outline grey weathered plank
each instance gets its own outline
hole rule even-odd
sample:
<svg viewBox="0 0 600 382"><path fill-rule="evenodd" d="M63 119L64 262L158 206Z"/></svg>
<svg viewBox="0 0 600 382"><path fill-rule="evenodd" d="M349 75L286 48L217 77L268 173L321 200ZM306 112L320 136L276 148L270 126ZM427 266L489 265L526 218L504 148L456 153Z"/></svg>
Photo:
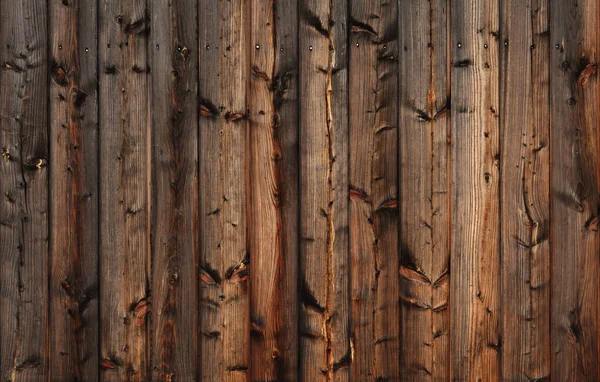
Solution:
<svg viewBox="0 0 600 382"><path fill-rule="evenodd" d="M201 0L198 7L199 37L200 154L200 199L199 208L200 230L200 357L199 380L245 381L248 377L250 358L250 316L248 273L251 259L248 248L247 201L248 196L246 185L249 178L248 153L248 133L246 114L247 105L248 67L248 1L242 0L215 3L209 0Z"/></svg>
<svg viewBox="0 0 600 382"><path fill-rule="evenodd" d="M450 109L448 67L447 1L443 0L426 2L400 1L400 50L400 168L401 263L400 267L402 312L401 351L400 361L402 377L408 379L431 380L449 380L449 337L450 311L448 307L449 298L450 258L449 244L450 202L449 188L450 184L449 137Z"/></svg>
<svg viewBox="0 0 600 382"><path fill-rule="evenodd" d="M298 299L297 295L298 249L298 168L297 67L298 12L296 2L291 0L273 2L256 1L251 3L250 26L250 43L260 47L251 50L250 64L251 68L249 95L250 151L250 220L252 266L250 270L251 298L251 380L296 380L298 367Z"/></svg>
<svg viewBox="0 0 600 382"><path fill-rule="evenodd" d="M598 131L598 107L599 103L597 71L599 42L598 33L598 2L594 0L580 1L576 3L552 0L550 4L551 11L550 28L550 75L551 125L550 129L551 171L551 283L552 287L551 336L552 349L551 370L552 380L596 380L600 379L598 327L599 316L598 303L600 238L598 234L598 221L600 201L600 157L598 150L600 135Z"/></svg>
<svg viewBox="0 0 600 382"><path fill-rule="evenodd" d="M300 75L299 79L300 115L300 215L300 269L299 273L301 305L300 312L300 378L304 380L317 380L324 377L328 379L349 380L352 349L349 324L350 298L349 294L348 217L348 180L347 37L347 4L343 2L325 2L313 0L304 0L300 3L299 50Z"/></svg>
<svg viewBox="0 0 600 382"><path fill-rule="evenodd" d="M500 53L501 104L499 109L501 142L501 201L502 319L503 332L501 352L502 360L502 379L507 380L542 380L550 375L550 291L549 194L549 94L548 90L549 72L548 60L549 48L548 21L549 13L548 0L531 0L525 1L503 0L501 12L501 40Z"/></svg>
<svg viewBox="0 0 600 382"><path fill-rule="evenodd" d="M2 154L0 161L0 309L2 320L0 327L0 379L16 381L40 381L46 378L48 371L48 268L48 110L47 1L26 0L15 2L3 0L0 5L0 147Z"/></svg>
<svg viewBox="0 0 600 382"><path fill-rule="evenodd" d="M96 380L98 374L98 195L97 70L97 56L96 1L84 0L74 0L65 2L53 1L49 3L50 73L52 77L49 102L51 161L52 169L50 183L51 217L50 320L50 380Z"/></svg>
<svg viewBox="0 0 600 382"><path fill-rule="evenodd" d="M99 3L99 73L100 187L100 363L102 380L135 380L144 381L149 378L150 343L148 314L151 309L150 288L150 213L149 192L150 170L150 85L147 72L149 20L145 0L123 2L116 0L104 0Z"/></svg>
<svg viewBox="0 0 600 382"><path fill-rule="evenodd" d="M354 341L354 357L352 376L354 380L381 379L399 379L400 335L399 267L398 150L398 2L370 0L350 2L349 75L349 127L350 237L352 316L352 337Z"/></svg>
<svg viewBox="0 0 600 382"><path fill-rule="evenodd" d="M199 249L198 188L198 66L197 3L192 0L174 0L168 3L161 0L153 0L150 5L152 12L150 23L151 34L150 63L152 78L152 188L152 340L152 379L157 380L173 380L191 381L196 379L198 362L198 276L197 269Z"/></svg>
<svg viewBox="0 0 600 382"><path fill-rule="evenodd" d="M452 96L451 133L452 183L451 187L452 213L452 230L450 286L451 316L450 346L451 378L458 380L498 380L500 376L500 349L501 343L500 310L499 201L500 163L498 119L499 97L498 87L499 73L499 44L505 44L499 38L499 14L498 3L476 0L452 1L451 22L451 88Z"/></svg>

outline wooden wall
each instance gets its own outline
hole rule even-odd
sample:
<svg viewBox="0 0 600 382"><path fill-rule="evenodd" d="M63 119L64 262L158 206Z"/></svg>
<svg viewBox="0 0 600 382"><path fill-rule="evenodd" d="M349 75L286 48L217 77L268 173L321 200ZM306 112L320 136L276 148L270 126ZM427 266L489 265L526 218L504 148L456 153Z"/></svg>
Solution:
<svg viewBox="0 0 600 382"><path fill-rule="evenodd" d="M597 71L600 43L600 1L591 0L0 0L0 381L399 381L598 381L600 377L600 91Z"/></svg>

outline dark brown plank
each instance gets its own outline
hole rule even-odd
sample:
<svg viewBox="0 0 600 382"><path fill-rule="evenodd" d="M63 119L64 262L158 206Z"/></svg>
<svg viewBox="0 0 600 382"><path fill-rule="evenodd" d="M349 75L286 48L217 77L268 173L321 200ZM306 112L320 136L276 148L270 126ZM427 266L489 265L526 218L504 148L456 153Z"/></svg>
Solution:
<svg viewBox="0 0 600 382"><path fill-rule="evenodd" d="M598 110L599 101L596 68L598 61L598 19L598 2L594 0L571 2L551 0L550 42L552 49L550 56L551 142L551 225L550 229L552 270L551 277L552 290L551 335L552 348L551 373L552 380L596 380L600 379L598 328L598 288L600 241L598 234L598 220L600 201L599 153Z"/></svg>
<svg viewBox="0 0 600 382"><path fill-rule="evenodd" d="M400 335L399 264L398 155L398 11L397 2L376 0L363 1L353 0L350 4L349 72L350 196L350 253L352 268L351 292L352 300L352 336L354 340L354 360L352 375L353 380L383 379L399 380Z"/></svg>
<svg viewBox="0 0 600 382"><path fill-rule="evenodd" d="M458 380L498 380L500 376L500 348L501 344L500 321L499 193L500 175L500 157L498 121L499 95L498 89L499 71L499 44L505 44L499 38L499 14L498 3L478 0L460 0L452 3L451 20L451 74L452 108L451 119L452 197L452 253L450 278L451 292L451 333L450 346L451 378Z"/></svg>
<svg viewBox="0 0 600 382"><path fill-rule="evenodd" d="M174 0L170 2L155 0L151 2L152 15L151 24L152 116L152 296L152 378L158 380L172 380L191 381L196 379L198 356L198 277L197 268L199 248L198 191L198 107L197 103L198 71L197 3L192 0Z"/></svg>
<svg viewBox="0 0 600 382"><path fill-rule="evenodd" d="M543 380L550 375L550 296L549 191L549 113L548 62L549 46L548 23L549 11L548 2L544 0L503 0L501 12L501 40L509 43L500 45L500 56L501 102L499 110L502 146L501 159L501 206L502 310L503 332L501 353L503 380Z"/></svg>
<svg viewBox="0 0 600 382"><path fill-rule="evenodd" d="M303 0L300 4L299 50L300 54L300 172L301 176L300 269L299 273L301 306L300 311L300 379L305 380L318 380L323 379L349 380L352 355L349 321L350 300L349 291L348 204L349 192L348 177L347 32L347 4L343 2L331 2L312 0Z"/></svg>
<svg viewBox="0 0 600 382"><path fill-rule="evenodd" d="M97 57L96 1L84 0L74 0L66 2L50 1L49 6L50 62L50 73L52 77L49 102L51 155L52 171L50 182L50 195L52 206L51 225L50 326L50 380L95 380L98 376L98 175Z"/></svg>
<svg viewBox="0 0 600 382"><path fill-rule="evenodd" d="M448 308L449 297L450 259L449 247L450 199L449 136L450 106L448 69L447 0L438 0L427 2L400 1L400 18L399 22L400 38L400 175L401 245L402 251L400 269L401 287L400 296L402 307L401 354L400 361L402 377L409 380L448 380L450 375L449 365L449 338L450 312Z"/></svg>
<svg viewBox="0 0 600 382"><path fill-rule="evenodd" d="M0 276L0 309L2 320L0 327L0 379L14 381L41 381L47 378L48 368L48 206L48 119L47 2L35 0L12 1L1 0L0 7L0 145L2 152L0 171Z"/></svg>
<svg viewBox="0 0 600 382"><path fill-rule="evenodd" d="M200 33L199 42L200 148L200 246L200 361L199 380L244 381L248 379L250 356L250 314L248 276L249 261L247 214L247 199L246 184L249 179L248 157L248 124L246 120L248 72L248 51L250 47L247 21L248 13L248 1L238 0L215 3L210 0L201 0L198 11Z"/></svg>
<svg viewBox="0 0 600 382"><path fill-rule="evenodd" d="M104 0L99 3L99 71L100 105L99 109L100 149L100 304L100 363L102 380L129 380L144 381L149 379L149 313L151 309L150 288L150 207L149 202L150 156L149 79L147 73L149 20L145 0L136 0L124 2L116 0Z"/></svg>
<svg viewBox="0 0 600 382"><path fill-rule="evenodd" d="M251 376L252 380L265 381L271 380L290 381L297 379L298 357L298 308L297 288L298 240L298 171L297 66L298 11L296 2L291 0L273 2L256 1L251 3L251 14L250 41L261 48L251 50L250 100L249 104L251 180L250 186L251 202L250 220L252 263L250 270L251 302Z"/></svg>

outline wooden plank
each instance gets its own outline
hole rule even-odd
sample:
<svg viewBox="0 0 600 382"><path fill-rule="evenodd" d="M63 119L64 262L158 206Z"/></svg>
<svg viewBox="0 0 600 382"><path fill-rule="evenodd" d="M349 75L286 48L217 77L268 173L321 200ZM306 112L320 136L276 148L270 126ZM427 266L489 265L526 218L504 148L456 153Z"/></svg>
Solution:
<svg viewBox="0 0 600 382"><path fill-rule="evenodd" d="M553 48L550 55L551 143L551 220L550 234L551 240L552 283L551 341L552 345L551 376L553 380L596 380L600 379L598 327L599 314L598 305L600 238L597 231L600 200L599 154L598 111L599 101L597 71L599 41L598 36L598 1L587 0L576 3L553 0L551 4L550 41Z"/></svg>
<svg viewBox="0 0 600 382"><path fill-rule="evenodd" d="M550 377L550 297L549 190L549 69L548 1L542 0L503 0L501 14L501 40L509 42L500 46L500 56L501 102L499 110L502 145L501 160L501 216L502 299L503 345L501 349L502 363L502 379L507 380L543 380Z"/></svg>
<svg viewBox="0 0 600 382"><path fill-rule="evenodd" d="M499 37L499 14L498 3L478 0L463 0L452 3L451 22L451 71L452 111L451 115L452 159L452 219L451 300L451 333L450 346L451 378L458 380L498 380L500 376L500 310L499 201L500 167L498 118L499 98L498 89L499 57L499 44L505 44Z"/></svg>
<svg viewBox="0 0 600 382"><path fill-rule="evenodd" d="M149 379L149 338L148 313L151 309L150 290L150 207L149 203L150 155L149 80L147 74L147 47L149 27L148 11L144 0L123 2L116 0L104 0L99 5L99 69L100 105L99 110L100 148L100 244L100 363L102 380L133 380L144 381Z"/></svg>
<svg viewBox="0 0 600 382"><path fill-rule="evenodd" d="M376 0L362 1L354 0L350 2L349 80L350 188L350 237L352 316L352 334L354 341L354 362L351 379L360 380L374 379L383 380L396 380L400 378L399 368L400 342L399 262L398 157L398 11L397 2Z"/></svg>
<svg viewBox="0 0 600 382"><path fill-rule="evenodd" d="M300 290L301 306L299 314L300 336L300 379L305 380L348 380L353 356L349 323L350 298L349 293L348 181L347 28L347 5L343 2L328 2L313 0L303 0L300 5L299 53L300 72L300 188L301 192L300 205Z"/></svg>
<svg viewBox="0 0 600 382"><path fill-rule="evenodd" d="M247 0L220 2L216 6L212 0L202 0L199 4L198 14L200 29L199 41L200 123L200 210L200 319L201 331L199 380L247 381L250 358L250 321L249 288L247 284L249 261L246 184L249 180L248 155L248 132L246 115L247 103L246 95L248 83L248 52L249 46L246 19L248 15Z"/></svg>
<svg viewBox="0 0 600 382"><path fill-rule="evenodd" d="M450 180L449 141L450 105L449 92L447 26L448 11L446 0L438 0L427 2L400 1L400 18L399 22L400 38L400 158L401 262L400 266L402 314L401 351L400 364L403 378L414 380L446 380L450 378L449 349L450 311L448 307L449 300L450 258L449 244L450 203L449 185Z"/></svg>
<svg viewBox="0 0 600 382"><path fill-rule="evenodd" d="M298 12L296 2L291 0L273 2L256 1L251 4L250 42L260 48L251 50L250 100L249 105L251 176L250 190L251 198L250 225L253 264L250 270L251 296L251 355L251 380L267 381L272 380L291 381L297 379L298 357L297 287L298 241L298 147L297 98L297 36Z"/></svg>
<svg viewBox="0 0 600 382"><path fill-rule="evenodd" d="M42 381L48 373L48 215L48 114L47 1L25 0L16 2L1 0L0 5L0 129L0 143L2 154L0 169L0 189L1 193L0 212L0 310L2 314L2 324L0 328L0 379L15 381Z"/></svg>
<svg viewBox="0 0 600 382"><path fill-rule="evenodd" d="M98 375L98 180L97 93L97 8L95 0L73 0L62 2L53 1L49 3L50 66L52 79L50 89L50 132L52 172L50 182L50 196L52 205L51 228L50 327L50 380L96 380Z"/></svg>
<svg viewBox="0 0 600 382"><path fill-rule="evenodd" d="M198 276L197 269L199 248L198 189L198 109L197 101L198 71L197 3L192 0L174 0L169 3L161 0L151 1L152 16L151 21L152 38L150 46L152 75L152 236L152 296L153 300L152 321L152 378L158 380L172 380L193 381L197 376L198 346Z"/></svg>

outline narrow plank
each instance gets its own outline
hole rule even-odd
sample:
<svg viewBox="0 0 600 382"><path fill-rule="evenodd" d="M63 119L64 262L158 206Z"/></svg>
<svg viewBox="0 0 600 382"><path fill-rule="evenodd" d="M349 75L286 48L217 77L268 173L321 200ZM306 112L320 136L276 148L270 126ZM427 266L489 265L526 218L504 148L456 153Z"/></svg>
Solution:
<svg viewBox="0 0 600 382"><path fill-rule="evenodd" d="M350 334L350 326L348 207L349 192L348 175L348 137L347 6L345 2L303 0L300 4L299 50L300 74L300 194L300 284L300 366L299 375L301 380L348 380L353 355Z"/></svg>
<svg viewBox="0 0 600 382"><path fill-rule="evenodd" d="M551 1L550 42L553 48L550 54L551 143L551 214L552 218L550 230L552 271L551 278L552 289L551 336L552 349L551 376L553 380L596 380L600 379L598 327L598 288L600 241L597 230L600 201L598 168L600 164L598 122L598 83L596 74L598 59L598 1L588 0L576 2Z"/></svg>
<svg viewBox="0 0 600 382"><path fill-rule="evenodd" d="M449 95L447 25L448 12L446 0L438 0L427 2L400 1L400 18L399 22L400 38L400 158L401 262L400 266L402 317L400 366L403 378L419 380L450 380L449 347L450 313L449 308L450 234L449 188L450 176L449 146L450 102Z"/></svg>
<svg viewBox="0 0 600 382"><path fill-rule="evenodd" d="M248 276L249 258L247 215L247 199L246 184L249 179L248 157L248 125L246 115L247 103L246 94L249 80L248 67L249 34L247 28L248 0L233 0L216 4L211 0L203 0L199 2L198 14L200 29L199 41L200 151L200 182L201 186L199 213L201 234L200 239L200 361L199 380L244 381L248 379L250 356L250 315Z"/></svg>
<svg viewBox="0 0 600 382"><path fill-rule="evenodd" d="M198 191L198 111L197 99L198 83L198 70L197 3L192 0L173 0L169 2L154 0L150 4L152 11L151 26L151 38L152 102L151 106L152 120L152 281L152 378L156 380L175 380L190 381L195 380L197 374L198 348L198 276L197 269L199 248Z"/></svg>
<svg viewBox="0 0 600 382"><path fill-rule="evenodd" d="M52 171L50 182L50 196L52 205L51 228L50 323L50 380L95 380L98 376L98 208L97 57L97 1L83 0L72 0L63 2L53 1L49 3L50 71L52 77L49 102L51 155Z"/></svg>
<svg viewBox="0 0 600 382"><path fill-rule="evenodd" d="M298 175L297 66L298 13L296 1L284 0L275 2L254 1L251 5L250 41L261 48L251 50L250 100L249 104L251 176L250 188L251 200L250 222L253 265L250 270L251 302L251 379L261 381L277 380L290 381L297 379L298 355L298 308L297 288L298 240Z"/></svg>
<svg viewBox="0 0 600 382"><path fill-rule="evenodd" d="M100 150L100 310L100 353L101 381L128 380L144 381L149 379L149 324L148 313L151 309L150 288L150 207L149 203L150 157L149 79L147 73L149 19L145 0L123 2L116 0L105 0L99 3L99 72L100 104L99 108Z"/></svg>
<svg viewBox="0 0 600 382"><path fill-rule="evenodd" d="M2 154L0 169L0 188L1 194L0 213L0 309L2 320L0 327L0 379L15 381L40 381L47 378L48 368L48 214L48 125L47 2L35 0L12 1L2 0L0 4L0 129L0 143Z"/></svg>
<svg viewBox="0 0 600 382"><path fill-rule="evenodd" d="M499 14L498 3L478 0L463 0L452 3L451 22L451 84L452 94L451 133L452 180L451 191L452 196L451 293L451 333L450 346L451 378L458 380L500 380L500 348L501 344L500 323L499 189L500 179L499 163L500 159L498 120L499 96L498 92L499 66L499 44L506 43L499 40Z"/></svg>
<svg viewBox="0 0 600 382"><path fill-rule="evenodd" d="M499 110L502 146L501 157L501 209L502 307L503 345L501 349L502 363L502 379L507 380L544 380L550 376L550 300L549 187L549 70L548 63L549 45L548 24L549 8L546 0L503 0L501 14L501 39L509 42L500 46L500 56L501 102Z"/></svg>
<svg viewBox="0 0 600 382"><path fill-rule="evenodd" d="M352 317L352 334L354 341L354 365L351 379L358 380L398 380L400 376L399 370L400 344L399 259L398 160L398 2L375 0L362 1L354 0L350 2L349 82L350 186L350 238Z"/></svg>

